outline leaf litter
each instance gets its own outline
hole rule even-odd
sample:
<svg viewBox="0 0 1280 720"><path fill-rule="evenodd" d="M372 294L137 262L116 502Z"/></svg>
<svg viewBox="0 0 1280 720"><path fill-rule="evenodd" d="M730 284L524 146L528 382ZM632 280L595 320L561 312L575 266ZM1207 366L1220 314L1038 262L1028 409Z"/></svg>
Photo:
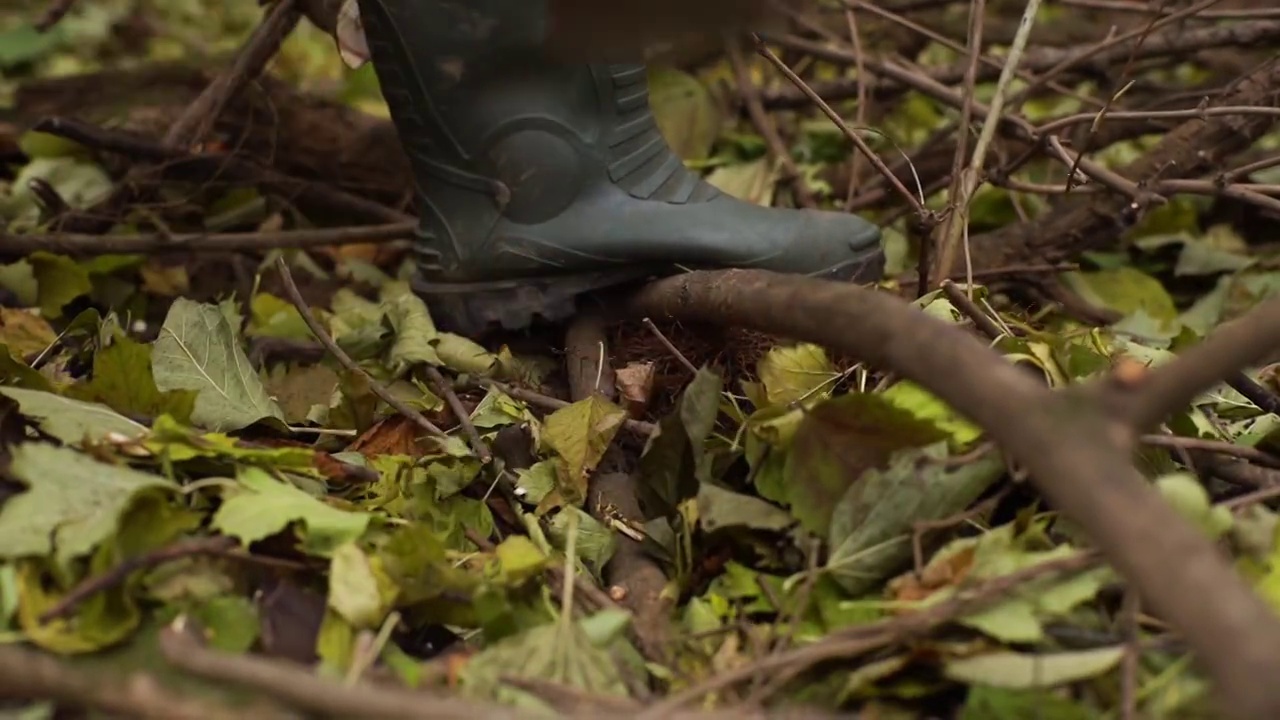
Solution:
<svg viewBox="0 0 1280 720"><path fill-rule="evenodd" d="M390 266L361 274L354 261L339 269L373 287L342 288L315 307L328 333L376 381L451 432L443 442L430 441L371 392L367 381L332 359L260 358L254 350L264 342L310 342L310 333L292 304L255 283L247 299L226 287L203 299L187 298L193 278L144 258L86 260L40 251L0 269L0 286L12 300L0 312L0 636L56 655L168 676L173 670L151 648L177 617L195 621L207 646L226 653L299 658L328 681L398 684L544 713L561 708L566 694L595 711L635 711L655 698L705 687L709 706L762 697L771 703L861 710L877 717L1098 717L1114 712L1123 672L1136 673L1139 706L1156 717L1200 717L1208 703L1207 687L1168 628L1140 615L1128 636L1120 577L1100 562L1028 580L922 636L888 636L834 662L728 688L715 679L794 650L817 649L930 612L1009 577L1086 557L1089 540L1033 495L981 430L916 384L878 374L812 344L734 335L738 356L664 327L699 367L691 374L634 332L619 344L621 404L597 395L556 407L516 398L489 381L556 396L550 353L489 346L437 329L428 308ZM1131 253L1103 255L1059 277L1076 295L1116 318L1096 329L1055 310L1035 315L982 287L975 290L1009 332L994 343L1005 356L1059 386L1091 378L1126 359L1157 363L1280 289L1274 261L1226 224L1201 225L1202 209L1178 207L1133 233ZM651 77L659 123L681 155L726 192L767 206L784 178L765 157L763 138L727 125L712 91L723 64L701 76L665 68ZM1233 509L1229 489L1182 470L1176 453L1148 452L1149 478L1179 513L1234 552L1241 571L1280 609L1276 513L1261 503ZM113 188L113 175L83 148L30 132L20 142L27 159L4 189L0 213L11 230L40 224L45 211L29 180L46 182L73 208L87 207ZM646 656L629 600L608 580L611 560L636 541L665 571L672 643L663 656ZM1274 451L1277 421L1233 390L1203 396L1167 425L1178 436ZM7 68L53 56L84 64L67 37L104 38L124 5L105 1L99 29L79 24L65 38L0 28L0 64ZM590 502L593 477L619 469L636 474L646 522L638 525ZM927 101L912 94L886 122L908 145L927 137L943 119ZM424 371L448 370L472 427L498 458L483 464L468 444L461 424ZM1009 193L993 187L974 204L974 225L1010 223ZM916 301L922 311L949 322L967 322L955 305L935 292ZM285 47L287 64L298 68L327 38L302 34ZM802 124L797 153L822 158L832 134ZM361 66L368 50L348 36L341 47L349 64ZM237 28L247 4L231 3L218 21ZM228 702L237 693L218 683L194 684ZM654 422L656 432L637 439L628 419ZM1276 375L1266 366L1253 379L1274 391ZM53 717L48 704L31 706L24 717ZM150 332L133 328L142 315L159 320ZM1140 655L1136 672L1122 668L1130 651ZM496 452L512 436L521 453ZM351 79L352 105L368 106Z"/></svg>

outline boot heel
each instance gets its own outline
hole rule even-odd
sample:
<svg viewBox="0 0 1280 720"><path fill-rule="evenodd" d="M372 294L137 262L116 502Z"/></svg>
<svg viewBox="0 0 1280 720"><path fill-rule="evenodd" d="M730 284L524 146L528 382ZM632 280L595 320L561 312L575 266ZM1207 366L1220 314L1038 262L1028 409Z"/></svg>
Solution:
<svg viewBox="0 0 1280 720"><path fill-rule="evenodd" d="M470 337L477 337L496 329L514 330L525 328L537 320L554 323L569 319L578 311L577 299L587 293L649 278L658 274L645 268L621 271L603 272L489 282L461 283L439 283L419 279L412 282L413 289L427 304L438 328Z"/></svg>

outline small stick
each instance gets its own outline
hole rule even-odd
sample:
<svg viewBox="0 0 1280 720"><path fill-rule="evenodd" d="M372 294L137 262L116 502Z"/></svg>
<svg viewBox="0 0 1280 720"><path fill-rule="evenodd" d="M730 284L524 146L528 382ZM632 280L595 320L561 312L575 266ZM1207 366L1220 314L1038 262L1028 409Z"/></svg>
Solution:
<svg viewBox="0 0 1280 720"><path fill-rule="evenodd" d="M662 332L651 319L646 317L642 321L645 326L674 357L693 375L697 375L698 369Z"/></svg>
<svg viewBox="0 0 1280 720"><path fill-rule="evenodd" d="M428 379L437 392L441 394L453 413L472 447L483 464L489 464L492 460L492 453L471 420L470 415L451 385L436 367L426 366L424 371Z"/></svg>
<svg viewBox="0 0 1280 720"><path fill-rule="evenodd" d="M359 376L368 383L371 391L395 410L412 421L431 436L440 439L447 438L446 433L419 412L394 396L355 362L349 355L342 350L323 328L303 298L283 257L279 257L275 262L284 284L287 295L316 339L334 356L343 367Z"/></svg>
<svg viewBox="0 0 1280 720"><path fill-rule="evenodd" d="M1005 333L994 320L985 313L967 294L962 291L956 283L948 279L941 282L941 288L948 299L963 313L972 320L980 332L993 340L1002 337Z"/></svg>
<svg viewBox="0 0 1280 720"><path fill-rule="evenodd" d="M1171 435L1147 434L1141 436L1140 440L1143 444L1157 447L1170 448L1209 452L1234 457L1274 469L1280 469L1280 458L1271 454L1253 447L1243 446L1227 442L1200 438L1194 438Z"/></svg>
<svg viewBox="0 0 1280 720"><path fill-rule="evenodd" d="M480 386L485 387L491 387L515 399L546 410L553 411L570 406L569 402L530 390L495 381L485 380ZM632 432L645 437L652 435L658 429L654 423L638 420L628 419L623 421L623 427Z"/></svg>
<svg viewBox="0 0 1280 720"><path fill-rule="evenodd" d="M0 253L8 257L42 251L76 257L83 257L113 254L162 254L196 252L214 252L263 251L274 249L305 248L395 240L411 238L417 223L411 221L378 225L335 228L233 233L189 233L179 234L157 233L122 235L105 235L66 233L15 235L0 230Z"/></svg>
<svg viewBox="0 0 1280 720"><path fill-rule="evenodd" d="M1244 372L1234 372L1225 380L1226 384L1240 393L1264 411L1274 415L1280 415L1280 397L1262 385L1251 379Z"/></svg>
<svg viewBox="0 0 1280 720"><path fill-rule="evenodd" d="M275 558L262 558L247 554L233 553L238 543L233 537L217 536L181 542L128 559L100 574L86 578L39 618L40 622L45 623L68 616L83 602L90 597L122 583L135 572L151 569L172 561L199 555L213 555L253 562L261 562L290 569L305 569L305 565Z"/></svg>

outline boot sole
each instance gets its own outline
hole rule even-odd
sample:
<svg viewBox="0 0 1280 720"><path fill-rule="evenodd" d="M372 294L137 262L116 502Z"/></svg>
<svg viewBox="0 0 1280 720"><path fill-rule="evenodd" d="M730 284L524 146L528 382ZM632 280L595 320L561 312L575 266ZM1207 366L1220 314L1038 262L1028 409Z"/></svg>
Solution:
<svg viewBox="0 0 1280 720"><path fill-rule="evenodd" d="M620 271L588 273L499 281L464 283L440 283L417 279L411 283L416 293L426 301L438 328L470 337L478 337L499 328L509 331L523 330L538 321L554 323L570 319L578 310L578 301L584 295L609 288L673 274L669 269L641 267ZM883 277L885 258L882 248L877 245L841 264L809 275L818 279L863 284L877 281Z"/></svg>

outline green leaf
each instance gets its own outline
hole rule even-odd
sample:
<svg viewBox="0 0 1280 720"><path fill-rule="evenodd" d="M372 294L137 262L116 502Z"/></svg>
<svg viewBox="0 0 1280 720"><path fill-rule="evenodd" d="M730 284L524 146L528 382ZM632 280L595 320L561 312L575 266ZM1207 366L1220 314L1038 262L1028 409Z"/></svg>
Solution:
<svg viewBox="0 0 1280 720"><path fill-rule="evenodd" d="M309 341L313 339L313 335L295 306L288 301L268 293L257 293L252 299L250 306L251 317L247 331L248 335Z"/></svg>
<svg viewBox="0 0 1280 720"><path fill-rule="evenodd" d="M20 150L27 156L31 158L46 158L87 156L88 152L84 146L74 141L59 135L36 131L28 131L21 134L17 143Z"/></svg>
<svg viewBox="0 0 1280 720"><path fill-rule="evenodd" d="M1162 497L1181 515L1190 522L1199 527L1213 539L1217 539L1230 530L1233 524L1233 515L1228 508L1211 505L1210 496L1196 476L1188 472L1178 472L1165 475L1156 479L1155 484Z"/></svg>
<svg viewBox="0 0 1280 720"><path fill-rule="evenodd" d="M534 505L541 503L544 497L556 488L557 474L555 461L544 460L538 462L526 469L517 469L516 493L524 502Z"/></svg>
<svg viewBox="0 0 1280 720"><path fill-rule="evenodd" d="M577 514L576 543L577 558L581 560L587 568L598 576L602 575L604 567L616 552L618 540L614 532L592 516L576 506L568 506L561 509L552 519L547 529L547 537L558 550L567 551L571 516Z"/></svg>
<svg viewBox="0 0 1280 720"><path fill-rule="evenodd" d="M496 700L527 711L537 709L544 712L550 710L540 699L503 681L508 677L525 678L565 685L593 695L627 697L628 693L615 661L606 648L593 643L580 622L568 623L549 623L536 626L489 646L469 659L463 668L461 676L463 691L469 696Z"/></svg>
<svg viewBox="0 0 1280 720"><path fill-rule="evenodd" d="M425 302L413 293L408 283L401 281L394 281L383 286L380 295L387 318L394 330L394 339L387 359L396 375L417 364L441 365L441 360L435 348L438 333Z"/></svg>
<svg viewBox="0 0 1280 720"><path fill-rule="evenodd" d="M1022 585L1017 595L962 618L960 622L1005 643L1030 643L1044 640L1043 622L1061 617L1094 597L1113 576L1110 568L1102 567L1075 574L1065 579L1047 578ZM990 580L1046 562L1074 555L1076 551L1066 543L1049 550L1028 550L1023 547L1013 524L1005 524L974 538L964 538L953 541L933 555L923 572L924 576L942 576L936 566L952 562L959 553L972 553L967 572L962 575L968 581ZM949 587L932 593L923 604L930 605L954 596L958 589Z"/></svg>
<svg viewBox="0 0 1280 720"><path fill-rule="evenodd" d="M556 411L545 419L543 425L543 439L563 460L565 486L560 489L566 499L586 497L588 473L599 463L627 416L627 412L600 395L596 394Z"/></svg>
<svg viewBox="0 0 1280 720"><path fill-rule="evenodd" d="M365 513L341 510L326 504L292 485L274 479L264 470L257 468L244 468L237 477L240 488L224 500L212 520L212 528L238 539L246 545L279 533L295 522L301 523L305 549L316 555L328 555L344 543L353 542L362 536L372 517Z"/></svg>
<svg viewBox="0 0 1280 720"><path fill-rule="evenodd" d="M0 32L0 68L10 68L37 60L49 53L57 47L60 39L57 34L42 32L35 28L33 24L23 23Z"/></svg>
<svg viewBox="0 0 1280 720"><path fill-rule="evenodd" d="M179 297L171 307L153 348L152 361L156 385L160 391L191 390L198 393L191 419L194 423L215 431L238 430L268 417L283 421L282 409L267 394L259 377L253 370L227 317L217 306L198 303Z"/></svg>
<svg viewBox="0 0 1280 720"><path fill-rule="evenodd" d="M451 333L439 333L435 346L436 353L444 366L459 373L484 376L489 374L497 364L498 357L470 339Z"/></svg>
<svg viewBox="0 0 1280 720"><path fill-rule="evenodd" d="M661 419L658 424L658 432L649 438L640 460L640 469L644 482L641 487L642 501L656 512L664 508L672 510L682 501L695 495L698 490L696 470L704 455L704 444L713 431L719 411L719 403L723 381L717 373L702 367L685 389L678 402L676 411Z"/></svg>
<svg viewBox="0 0 1280 720"><path fill-rule="evenodd" d="M1010 651L999 651L966 658L949 660L944 665L944 674L952 680L1001 688L1023 689L1049 688L1091 678L1108 672L1117 666L1125 651L1123 646L1053 653L1022 653Z"/></svg>
<svg viewBox="0 0 1280 720"><path fill-rule="evenodd" d="M374 629L380 626L393 605L398 594L398 589L380 566L380 559L368 555L353 542L345 542L334 550L331 560L329 576L328 606L356 629Z"/></svg>
<svg viewBox="0 0 1280 720"><path fill-rule="evenodd" d="M931 423L916 418L877 395L866 393L851 393L818 404L805 416L796 432L786 463L786 489L793 514L807 530L821 536L828 534L834 509L841 497L869 470L884 466L896 451L906 448L919 447L946 439L947 435Z"/></svg>
<svg viewBox="0 0 1280 720"><path fill-rule="evenodd" d="M717 167L705 177L705 181L725 194L743 201L766 207L772 205L779 174L776 164L767 156L749 162L728 164Z"/></svg>
<svg viewBox="0 0 1280 720"><path fill-rule="evenodd" d="M546 566L548 559L534 544L528 537L521 535L512 535L499 544L494 550L500 575L506 584L518 586L539 575Z"/></svg>
<svg viewBox="0 0 1280 720"><path fill-rule="evenodd" d="M949 406L931 393L911 381L899 381L879 396L894 406L910 412L916 419L929 421L948 434L954 447L963 449L983 434L980 428L953 411Z"/></svg>
<svg viewBox="0 0 1280 720"><path fill-rule="evenodd" d="M1151 276L1133 267L1124 266L1115 268L1086 272L1069 272L1061 275L1062 280L1084 300L1093 306L1114 311L1124 316L1129 316L1141 312L1160 327L1172 326L1177 318L1178 312L1173 300L1160 282Z"/></svg>
<svg viewBox="0 0 1280 720"><path fill-rule="evenodd" d="M769 405L788 405L808 398L823 399L830 395L831 380L839 375L822 347L811 343L801 343L796 345L773 347L758 363L757 372L765 391L765 396Z"/></svg>
<svg viewBox="0 0 1280 720"><path fill-rule="evenodd" d="M693 76L674 68L656 66L649 69L649 89L650 103L657 124L664 137L678 156L685 160L701 160L707 158L720 131L720 117L716 105L705 87Z"/></svg>
<svg viewBox="0 0 1280 720"><path fill-rule="evenodd" d="M8 559L56 554L61 563L83 556L116 532L119 517L141 492L174 490L175 485L163 477L145 474L127 467L107 464L73 450L39 443L25 443L13 448L9 474L26 486L28 490L8 500L0 510L0 557Z"/></svg>
<svg viewBox="0 0 1280 720"><path fill-rule="evenodd" d="M194 409L197 393L191 390L178 390L162 393L156 386L152 368L152 349L120 333L111 345L94 353L92 378L86 385L71 388L68 392L86 401L99 402L120 412L138 417L151 418L166 414L181 422L187 421Z"/></svg>
<svg viewBox="0 0 1280 720"><path fill-rule="evenodd" d="M251 649L258 638L259 619L256 607L249 599L239 596L222 595L207 600L191 611L191 615L203 629L203 638L212 648L233 653L244 653Z"/></svg>
<svg viewBox="0 0 1280 720"><path fill-rule="evenodd" d="M745 528L764 531L779 532L791 526L794 522L790 514L774 505L758 498L735 492L704 482L700 487L697 497L699 523L709 533L724 528Z"/></svg>
<svg viewBox="0 0 1280 720"><path fill-rule="evenodd" d="M180 424L170 416L162 415L153 423L151 432L144 441L145 447L171 463L180 463L198 459L213 459L229 461L246 465L257 465L277 470L289 469L295 472L308 471L313 467L315 460L315 451L308 447L287 446L283 447L258 447L246 446L236 439L221 433L201 433Z"/></svg>
<svg viewBox="0 0 1280 720"><path fill-rule="evenodd" d="M63 307L68 303L89 293L93 288L89 273L84 267L67 257L40 251L27 255L27 260L31 265L37 284L39 305L42 315L47 318L57 318L61 317Z"/></svg>
<svg viewBox="0 0 1280 720"><path fill-rule="evenodd" d="M121 438L136 438L145 434L149 428L124 417L104 405L66 398L50 392L11 387L0 387L0 393L17 402L21 413L36 422L42 431L69 445L77 445L84 441L99 442L113 436Z"/></svg>
<svg viewBox="0 0 1280 720"><path fill-rule="evenodd" d="M1058 694L1037 690L1017 690L977 684L970 687L958 720L1026 720L1031 717L1040 720L1096 720L1100 714Z"/></svg>
<svg viewBox="0 0 1280 720"><path fill-rule="evenodd" d="M0 199L0 216L6 216L17 226L32 226L40 220L41 211L36 193L32 188L32 181L41 180L51 186L68 206L75 209L86 209L105 199L111 193L113 186L110 176L97 164L79 157L64 156L35 158L24 166L12 183L9 197Z"/></svg>
<svg viewBox="0 0 1280 720"><path fill-rule="evenodd" d="M971 462L954 466L949 464L946 443L937 443L923 448L903 450L895 454L887 468L869 470L861 481L853 484L835 506L830 527L829 543L831 548L826 571L851 595L860 595L873 589L911 560L913 531L916 523L942 519L963 511L1004 473L1005 467L999 454L991 453Z"/></svg>

